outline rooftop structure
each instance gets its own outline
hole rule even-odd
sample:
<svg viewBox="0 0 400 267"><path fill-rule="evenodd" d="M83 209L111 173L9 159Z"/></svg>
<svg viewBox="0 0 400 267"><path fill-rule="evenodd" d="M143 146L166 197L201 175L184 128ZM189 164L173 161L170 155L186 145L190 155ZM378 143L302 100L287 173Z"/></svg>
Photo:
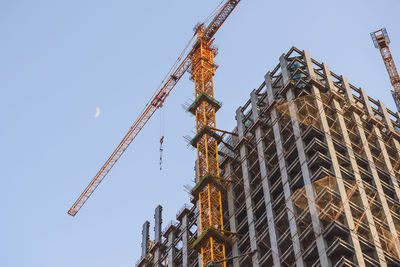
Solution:
<svg viewBox="0 0 400 267"><path fill-rule="evenodd" d="M223 228L229 239L223 242L231 244L226 247L226 266L400 266L400 186L400 114L388 110L382 101L371 99L363 89L350 84L346 78L330 71L328 66L311 58L309 53L293 47L279 58L279 64L271 71L266 74L258 89L253 90L248 101L236 111L237 126L229 137L219 144L223 214ZM148 235L149 223L145 223L143 229L142 256L135 266L201 266L201 259L194 243L198 238L199 213L195 187L191 205L186 205L177 213L176 222L171 222L160 232L162 219L160 206L156 208L155 240L150 240Z"/></svg>

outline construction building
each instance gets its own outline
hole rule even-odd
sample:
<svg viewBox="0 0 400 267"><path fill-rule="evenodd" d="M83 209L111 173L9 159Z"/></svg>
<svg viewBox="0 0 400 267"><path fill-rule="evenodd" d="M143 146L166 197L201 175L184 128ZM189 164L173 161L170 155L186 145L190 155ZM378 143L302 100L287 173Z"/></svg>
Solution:
<svg viewBox="0 0 400 267"><path fill-rule="evenodd" d="M400 114L387 109L382 101L370 98L363 89L350 84L344 76L333 73L325 63L320 63L310 57L309 53L293 47L279 58L279 64L271 71L266 73L258 89L253 90L248 101L236 111L237 127L219 143L219 164L222 178L219 187L222 191L223 226L226 246L226 266L400 266L400 186ZM154 240L149 239L150 222L143 224L142 256L135 266L201 266L201 257L193 245L198 238L199 213L195 187L190 205L186 205L177 213L176 220L162 227L162 207L158 206L155 211Z"/></svg>

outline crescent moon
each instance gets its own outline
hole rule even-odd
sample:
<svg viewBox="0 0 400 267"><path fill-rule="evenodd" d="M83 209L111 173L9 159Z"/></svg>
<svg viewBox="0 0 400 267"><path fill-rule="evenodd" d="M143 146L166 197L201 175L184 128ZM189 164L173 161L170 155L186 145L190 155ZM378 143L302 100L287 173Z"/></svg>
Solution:
<svg viewBox="0 0 400 267"><path fill-rule="evenodd" d="M99 117L100 113L100 108L98 107L96 107L96 112L94 116L94 118L95 118Z"/></svg>

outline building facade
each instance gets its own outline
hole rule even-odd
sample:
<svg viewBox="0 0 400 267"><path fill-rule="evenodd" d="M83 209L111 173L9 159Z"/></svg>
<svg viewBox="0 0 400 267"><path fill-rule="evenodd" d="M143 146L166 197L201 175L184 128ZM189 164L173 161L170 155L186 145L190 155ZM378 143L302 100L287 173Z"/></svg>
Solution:
<svg viewBox="0 0 400 267"><path fill-rule="evenodd" d="M230 244L227 248L226 266L400 266L400 170L400 114L387 109L382 101L371 99L363 89L350 84L346 78L331 72L328 66L311 58L309 53L293 47L279 58L279 64L271 71L266 74L259 88L252 91L249 100L236 111L237 127L220 144L220 163L221 175L224 179L224 234L229 236ZM149 239L149 221L143 227L142 256L136 266L200 266L199 254L190 246L197 237L198 213L196 199L191 198L192 205L185 205L177 214L176 219L161 230L161 205L155 211L154 241Z"/></svg>

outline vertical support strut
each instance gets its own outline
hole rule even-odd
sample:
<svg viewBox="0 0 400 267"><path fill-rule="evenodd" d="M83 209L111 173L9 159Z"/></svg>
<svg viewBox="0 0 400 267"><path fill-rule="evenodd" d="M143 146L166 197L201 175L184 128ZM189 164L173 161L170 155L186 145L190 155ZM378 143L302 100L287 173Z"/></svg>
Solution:
<svg viewBox="0 0 400 267"><path fill-rule="evenodd" d="M216 68L214 62L215 50L210 47L210 43L204 37L204 26L200 25L198 29L197 39L191 59L192 63L191 77L195 84L195 102L191 105L193 114L196 116L196 137L192 140L192 144L197 148L197 163L198 179L196 187L192 193L199 200L200 218L200 234L198 238L195 242L201 254L202 262L202 266L210 266L216 262L224 261L225 257L225 249L224 236L222 232L223 228L221 191L222 187L218 186L219 180L218 141L214 130L216 126L215 112L219 106L218 102L214 100L213 78ZM227 266L223 262L221 266Z"/></svg>

